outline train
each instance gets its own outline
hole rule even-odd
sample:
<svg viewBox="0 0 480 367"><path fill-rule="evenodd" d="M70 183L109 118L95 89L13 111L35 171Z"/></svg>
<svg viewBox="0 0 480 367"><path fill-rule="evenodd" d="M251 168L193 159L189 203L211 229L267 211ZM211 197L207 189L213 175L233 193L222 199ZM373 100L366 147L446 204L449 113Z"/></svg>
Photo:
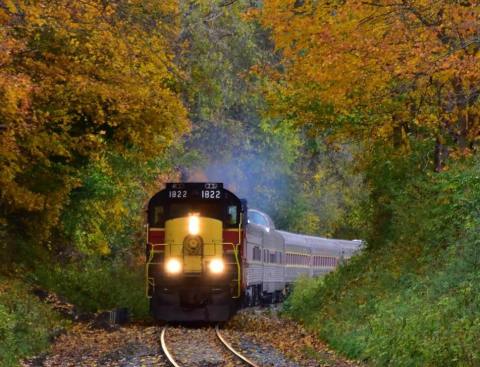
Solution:
<svg viewBox="0 0 480 367"><path fill-rule="evenodd" d="M150 312L155 320L166 322L224 322L231 318L239 308L282 301L294 281L301 276L313 277L328 273L347 261L362 248L362 241L331 239L292 233L276 229L272 219L265 213L247 207L247 201L238 197L221 183L205 182L184 182L180 183L167 183L165 188L157 193L148 201L146 227L146 293L150 303Z"/></svg>

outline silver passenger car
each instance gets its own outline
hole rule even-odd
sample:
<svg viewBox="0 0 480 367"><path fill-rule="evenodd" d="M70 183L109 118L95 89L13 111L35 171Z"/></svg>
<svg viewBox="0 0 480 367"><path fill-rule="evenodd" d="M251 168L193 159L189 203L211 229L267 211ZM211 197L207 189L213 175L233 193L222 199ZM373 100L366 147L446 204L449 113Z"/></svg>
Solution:
<svg viewBox="0 0 480 367"><path fill-rule="evenodd" d="M274 301L280 299L285 287L284 266L284 241L281 235L275 229L274 223L268 215L257 210L248 210L248 216L246 249L247 257L247 263L245 267L246 290L248 297L257 302L265 298L271 299Z"/></svg>
<svg viewBox="0 0 480 367"><path fill-rule="evenodd" d="M248 221L246 233L246 252L244 268L244 275L246 299L248 305L264 302L278 301L282 299L289 285L295 281L300 275L311 277L325 274L333 270L340 264L346 261L361 249L362 241L356 240L351 241L347 240L332 239L298 234L277 230L271 218L266 214L260 211L252 209L248 211Z"/></svg>
<svg viewBox="0 0 480 367"><path fill-rule="evenodd" d="M282 237L285 244L285 283L292 283L297 278L302 275L309 276L311 275L310 267L311 249L306 240L306 236L283 231L277 231Z"/></svg>

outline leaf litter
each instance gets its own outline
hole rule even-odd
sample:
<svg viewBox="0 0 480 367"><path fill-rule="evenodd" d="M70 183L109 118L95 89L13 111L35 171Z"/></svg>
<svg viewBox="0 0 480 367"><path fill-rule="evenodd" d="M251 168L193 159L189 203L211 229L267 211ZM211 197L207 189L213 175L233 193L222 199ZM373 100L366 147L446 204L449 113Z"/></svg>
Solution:
<svg viewBox="0 0 480 367"><path fill-rule="evenodd" d="M262 366L289 367L361 367L360 363L339 356L316 336L312 333L306 331L304 327L296 322L279 316L276 306L268 308L254 308L242 310L228 323L223 331L229 342L238 350Z"/></svg>

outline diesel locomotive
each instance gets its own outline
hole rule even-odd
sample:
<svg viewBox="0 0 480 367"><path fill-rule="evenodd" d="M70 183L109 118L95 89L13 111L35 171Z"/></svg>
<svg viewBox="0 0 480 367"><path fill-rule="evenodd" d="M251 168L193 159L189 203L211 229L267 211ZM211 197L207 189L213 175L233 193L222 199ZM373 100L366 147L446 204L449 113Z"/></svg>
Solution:
<svg viewBox="0 0 480 367"><path fill-rule="evenodd" d="M246 214L246 202L241 200L220 183L168 183L164 189L152 197L148 205L148 238L146 251L147 259L147 293L150 300L150 310L155 319L167 321L226 321L233 314L240 304L242 296L242 263L245 238Z"/></svg>
<svg viewBox="0 0 480 367"><path fill-rule="evenodd" d="M361 249L363 243L358 240L349 241L302 235L277 230L271 218L266 214L255 209L247 210L247 203L225 188L222 183L167 183L166 188L153 196L148 203L147 217L146 276L146 289L152 315L158 321L199 321L220 322L228 320L239 307L281 301L291 284L300 276L317 276L333 270Z"/></svg>

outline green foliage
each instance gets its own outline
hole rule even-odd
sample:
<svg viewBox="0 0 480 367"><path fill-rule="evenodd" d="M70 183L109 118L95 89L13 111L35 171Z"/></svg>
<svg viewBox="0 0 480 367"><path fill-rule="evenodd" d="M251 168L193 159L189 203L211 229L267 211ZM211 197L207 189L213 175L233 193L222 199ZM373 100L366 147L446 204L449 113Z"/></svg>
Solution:
<svg viewBox="0 0 480 367"><path fill-rule="evenodd" d="M368 172L371 185L371 201L365 205L363 214L368 225L368 246L364 253L336 272L326 276L322 282L312 280L296 288L286 307L287 312L313 328L334 347L352 357L366 360L374 365L389 366L445 366L450 365L471 366L478 365L480 358L477 342L480 338L479 280L480 250L479 228L480 190L480 163L476 160L463 162L440 175L425 171L425 153L430 147L417 147L408 157L398 157L383 149L377 149Z"/></svg>
<svg viewBox="0 0 480 367"><path fill-rule="evenodd" d="M44 266L38 266L36 273L36 281L67 299L84 312L96 312L100 310L109 310L120 307L127 307L134 320L148 317L148 303L145 294L145 280L144 269L140 259L132 259L130 263L121 257L112 259L91 259L66 265Z"/></svg>
<svg viewBox="0 0 480 367"><path fill-rule="evenodd" d="M368 192L364 190L363 176L353 170L353 157L358 149L352 144L332 144L323 136L312 137L307 131L303 130L297 133L301 142L298 146L299 152L297 152L290 177L291 183L289 191L279 200L281 204L280 210L275 213L276 221L280 228L287 228L295 232L343 238L359 238L359 226L355 221L356 210L359 202L367 198Z"/></svg>
<svg viewBox="0 0 480 367"><path fill-rule="evenodd" d="M323 277L312 278L304 277L299 277L295 283L292 292L283 304L283 312L288 314L298 313L306 318L301 319L307 324L310 324L313 320L308 317L312 316L310 310L315 307L316 302L315 298L323 284Z"/></svg>
<svg viewBox="0 0 480 367"><path fill-rule="evenodd" d="M271 48L266 32L254 22L244 21L244 12L251 6L249 1L239 0L225 7L225 2L218 0L188 0L182 2L182 30L179 38L184 45L179 61L183 69L188 72L189 78L185 82L184 88L190 113L195 122L195 127L192 132L192 141L208 142L208 138L214 134L218 137L223 137L236 147L243 144L244 133L236 137L229 134L250 128L255 131L259 126L258 108L262 105L263 101L258 90L258 80L249 75L251 68L260 63L272 60ZM226 148L208 144L203 146L205 154L219 152L214 148ZM211 131L214 126L216 131Z"/></svg>
<svg viewBox="0 0 480 367"><path fill-rule="evenodd" d="M185 81L184 88L191 119L194 123L191 134L186 140L185 148L190 152L195 151L200 159L194 164L186 167L192 179L224 182L231 189L239 195L248 199L249 205L268 212L280 228L306 233L327 235L335 233L344 233L349 237L354 236L339 225L350 211L352 198L356 198L361 187L361 178L346 168L351 160L351 147L329 147L327 142L311 133L314 128L297 129L292 116L286 114L272 118L264 116L267 108L263 88L269 81L259 76L258 69L275 66L279 60L267 31L256 22L247 19L245 13L252 9L252 1L239 0L226 7L221 0L183 1L183 11L181 39L186 46L179 59L183 69L188 71L190 78ZM342 187L340 194L337 187Z"/></svg>
<svg viewBox="0 0 480 367"><path fill-rule="evenodd" d="M296 137L293 132L274 130L272 122L263 120L261 114L264 104L259 88L261 82L250 74L251 68L260 63L272 60L267 34L256 24L243 20L243 15L250 5L249 1L239 0L226 7L222 0L183 1L183 11L181 39L186 45L180 59L183 69L187 70L190 77L186 82L184 87L191 118L194 123L191 135L186 140L185 147L190 151L195 151L200 158L196 165L187 168L196 180L208 180L224 182L238 194L248 198L253 205L270 204L275 201L272 197L284 188L288 167L292 160L292 150ZM203 171L200 176L195 176L199 170Z"/></svg>
<svg viewBox="0 0 480 367"><path fill-rule="evenodd" d="M54 331L62 327L62 323L59 317L47 306L43 304L35 297L29 293L29 289L21 281L15 280L7 280L4 278L0 278L0 365L6 367L17 366L19 358L35 354L46 348L50 341L50 337Z"/></svg>
<svg viewBox="0 0 480 367"><path fill-rule="evenodd" d="M55 248L56 252L73 252L84 255L91 256L112 254L137 253L140 249L138 238L143 235L143 218L142 213L144 204L148 198L150 189L157 190L155 179L161 175L172 171L172 167L175 161L170 151L159 157L150 159L143 165L138 164L135 155L131 156L121 155L111 153L93 163L79 172L79 179L83 184L70 194L68 203L62 213L61 219L62 227L57 230L57 235L61 235L64 240Z"/></svg>
<svg viewBox="0 0 480 367"><path fill-rule="evenodd" d="M154 179L162 173L169 172L175 160L169 157L152 159L146 165L147 169L138 165L132 157L111 154L79 172L83 185L71 193L69 202L62 214L62 227L56 230L57 236L65 240L52 243L51 250L43 263L35 262L35 280L46 288L57 292L84 311L94 312L119 307L127 307L135 318L147 317L147 300L145 296L143 225L142 210L151 184L153 190L157 190Z"/></svg>

